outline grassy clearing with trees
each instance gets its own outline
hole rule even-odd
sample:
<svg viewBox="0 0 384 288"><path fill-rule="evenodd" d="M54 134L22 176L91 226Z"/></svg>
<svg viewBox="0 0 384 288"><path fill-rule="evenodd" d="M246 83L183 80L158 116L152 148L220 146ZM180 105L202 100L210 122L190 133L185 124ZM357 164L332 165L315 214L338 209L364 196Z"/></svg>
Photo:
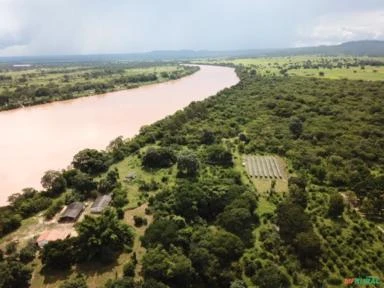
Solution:
<svg viewBox="0 0 384 288"><path fill-rule="evenodd" d="M75 169L45 175L46 191L38 194L29 192L13 198L12 205L2 211L3 235L18 228L21 219L30 217L48 208L44 206L35 207L31 199L46 199L46 206L55 205L48 200L62 198L68 202L80 199L93 198L102 193L112 193L112 208L109 214L86 219L77 226L79 236L50 245L55 253L40 250L40 258L36 257L31 264L22 264L18 249L9 249L1 267L6 281L13 281L12 275L22 274L21 281L27 284L30 276L29 267L34 269L33 287L38 287L36 279L50 286L69 285L71 281L83 282L83 276L90 287L149 287L341 287L345 278L372 276L384 279L383 249L384 233L377 228L377 224L384 223L384 200L382 187L384 182L383 100L384 81L375 82L289 76L261 76L253 66L237 67L240 83L201 102L194 102L181 111L142 129L135 138L129 140L115 139L106 151L82 151L74 157ZM258 190L258 184L251 181L242 164L244 155L276 155L287 161L289 176L287 193L280 193L270 189L262 194ZM68 270L65 274L42 269L41 260L50 270L51 257L63 257ZM347 205L340 196L340 192L354 196L360 212ZM113 242L113 251L105 251L101 243ZM137 179L126 181L125 176L133 170ZM89 259L79 249L87 251L92 248ZM99 235L103 227L109 228L107 234ZM145 211L135 213L137 206L144 207ZM8 287L23 287L19 282ZM85 274L76 278L78 272Z"/></svg>
<svg viewBox="0 0 384 288"><path fill-rule="evenodd" d="M260 75L268 76L289 75L294 76L317 77L332 79L344 79L372 81L384 81L384 58L374 57L362 57L342 56L338 57L334 56L287 56L285 57L269 57L247 58L231 59L213 60L208 62L215 64L223 64L242 65L253 68L254 72Z"/></svg>

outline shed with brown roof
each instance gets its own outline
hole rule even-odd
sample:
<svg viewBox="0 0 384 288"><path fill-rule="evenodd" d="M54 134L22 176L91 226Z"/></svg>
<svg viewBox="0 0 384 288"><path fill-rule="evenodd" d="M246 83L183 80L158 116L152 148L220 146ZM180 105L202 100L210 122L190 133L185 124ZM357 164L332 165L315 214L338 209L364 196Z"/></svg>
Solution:
<svg viewBox="0 0 384 288"><path fill-rule="evenodd" d="M80 202L74 202L70 204L69 204L65 210L62 214L59 219L59 222L75 222L81 214L84 209L84 204Z"/></svg>

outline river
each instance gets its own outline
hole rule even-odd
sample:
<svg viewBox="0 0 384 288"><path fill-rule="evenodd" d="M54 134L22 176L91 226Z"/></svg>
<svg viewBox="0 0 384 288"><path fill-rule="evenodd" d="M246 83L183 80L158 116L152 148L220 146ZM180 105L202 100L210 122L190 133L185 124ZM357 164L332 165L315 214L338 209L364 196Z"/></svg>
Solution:
<svg viewBox="0 0 384 288"><path fill-rule="evenodd" d="M0 205L6 205L8 197L12 194L20 192L22 188L29 187L41 189L40 180L46 170L52 169L57 170L65 168L70 164L74 155L83 148L103 149L115 138L121 135L125 138L134 136L139 130L141 126L150 124L167 116L186 106L191 102L205 99L223 89L236 84L239 80L233 68L216 66L201 65L199 71L189 76L177 80L93 96L23 108L0 113Z"/></svg>

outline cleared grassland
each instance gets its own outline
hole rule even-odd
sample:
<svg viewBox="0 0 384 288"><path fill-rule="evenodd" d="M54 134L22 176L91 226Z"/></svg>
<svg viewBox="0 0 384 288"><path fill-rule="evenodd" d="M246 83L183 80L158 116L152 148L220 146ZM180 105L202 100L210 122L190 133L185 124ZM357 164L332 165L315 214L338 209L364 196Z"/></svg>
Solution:
<svg viewBox="0 0 384 288"><path fill-rule="evenodd" d="M332 79L347 79L356 80L379 81L384 81L384 66L381 67L367 66L363 69L359 67L344 68L322 69L324 68L316 69L300 69L294 70L287 72L291 75L303 76L308 77L322 77ZM324 73L324 76L320 76L321 72Z"/></svg>
<svg viewBox="0 0 384 288"><path fill-rule="evenodd" d="M321 77L331 79L348 79L355 80L384 81L384 57L372 57L332 56L303 56L271 57L243 58L230 59L226 58L210 60L209 63L216 64L226 64L243 65L256 70L257 75L282 75L281 71L286 71L286 74L307 77ZM370 62L368 61L382 62L382 65L377 66L365 65L359 65L358 63ZM321 66L317 68L310 68L313 66Z"/></svg>

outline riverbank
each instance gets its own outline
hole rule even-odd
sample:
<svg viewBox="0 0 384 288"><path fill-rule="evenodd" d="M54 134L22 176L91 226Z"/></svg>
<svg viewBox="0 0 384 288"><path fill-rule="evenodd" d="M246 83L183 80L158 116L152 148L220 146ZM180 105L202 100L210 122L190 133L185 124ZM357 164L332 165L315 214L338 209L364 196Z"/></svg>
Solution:
<svg viewBox="0 0 384 288"><path fill-rule="evenodd" d="M8 196L20 192L22 188L33 187L40 189L40 180L46 170L52 169L59 170L65 168L71 163L73 155L85 148L104 149L111 140L121 135L125 137L131 137L137 134L142 126L151 124L169 115L186 106L191 102L201 100L237 83L239 80L233 68L208 66L200 66L200 70L192 75L177 80L89 97L84 97L75 99L2 112L0 114L0 131L2 131L2 139L0 146L2 153L2 160L0 164L0 205L6 205Z"/></svg>
<svg viewBox="0 0 384 288"><path fill-rule="evenodd" d="M48 67L14 67L0 70L0 111L3 111L43 104L112 92L117 91L137 88L146 85L155 84L178 79L192 74L199 70L199 66L194 66L170 64L162 64L154 63L153 66L146 67L147 64L141 64L145 67L128 66L123 64L111 64L108 66L96 67L90 66L74 66L64 67L58 66Z"/></svg>

